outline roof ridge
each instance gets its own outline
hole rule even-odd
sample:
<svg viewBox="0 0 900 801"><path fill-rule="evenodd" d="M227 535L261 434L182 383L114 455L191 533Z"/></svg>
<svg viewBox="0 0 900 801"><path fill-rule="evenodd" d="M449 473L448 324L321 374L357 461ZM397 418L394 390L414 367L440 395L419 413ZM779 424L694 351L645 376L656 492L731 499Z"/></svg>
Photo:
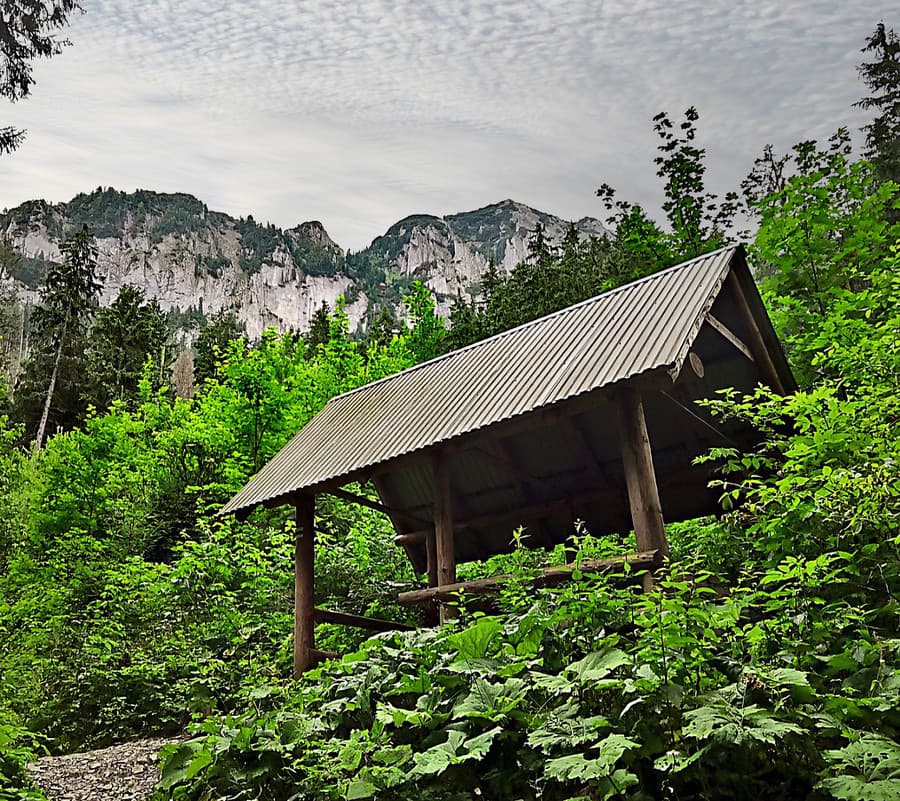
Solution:
<svg viewBox="0 0 900 801"><path fill-rule="evenodd" d="M566 307L505 330L486 338L414 365L399 372L388 375L330 398L326 405L329 405L341 399L371 388L381 383L396 379L401 376L412 373L440 361L446 360L458 354L485 346L489 342L496 341L520 331L568 313L604 298L613 296L676 271L687 268L695 262L710 258L729 250L737 251L742 245L725 245L717 249L610 289Z"/></svg>

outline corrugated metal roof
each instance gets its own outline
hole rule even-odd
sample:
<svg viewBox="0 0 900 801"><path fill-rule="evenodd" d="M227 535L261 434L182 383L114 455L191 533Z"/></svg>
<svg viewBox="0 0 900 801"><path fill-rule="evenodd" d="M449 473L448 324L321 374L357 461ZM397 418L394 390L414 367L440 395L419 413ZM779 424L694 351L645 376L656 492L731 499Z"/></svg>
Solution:
<svg viewBox="0 0 900 801"><path fill-rule="evenodd" d="M707 311L717 294L739 248L731 247L688 261L334 398L223 508L222 513L234 512L328 482L497 423L661 367L678 371Z"/></svg>

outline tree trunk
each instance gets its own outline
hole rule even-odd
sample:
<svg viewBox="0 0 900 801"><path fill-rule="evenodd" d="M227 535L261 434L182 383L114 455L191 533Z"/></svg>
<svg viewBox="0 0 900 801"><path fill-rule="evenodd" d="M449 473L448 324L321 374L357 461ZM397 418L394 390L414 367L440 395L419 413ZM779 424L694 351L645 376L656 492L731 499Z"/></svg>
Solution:
<svg viewBox="0 0 900 801"><path fill-rule="evenodd" d="M69 309L67 311L62 330L54 364L41 418L35 440L33 451L35 455L40 452L43 442L56 383L67 331L67 327L69 319Z"/></svg>

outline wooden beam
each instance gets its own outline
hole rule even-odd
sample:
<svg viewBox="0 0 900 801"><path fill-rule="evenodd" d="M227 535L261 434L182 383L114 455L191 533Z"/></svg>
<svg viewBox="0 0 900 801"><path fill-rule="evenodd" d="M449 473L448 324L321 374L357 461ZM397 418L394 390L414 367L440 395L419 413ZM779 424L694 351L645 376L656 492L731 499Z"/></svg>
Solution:
<svg viewBox="0 0 900 801"><path fill-rule="evenodd" d="M438 449L433 456L434 518L435 553L438 585L454 584L456 580L456 567L452 497L449 464L446 453L442 449ZM441 606L440 617L441 623L455 616L455 610L447 606Z"/></svg>
<svg viewBox="0 0 900 801"><path fill-rule="evenodd" d="M311 495L298 498L295 503L296 509L294 610L294 646L293 651L294 677L298 678L315 663L314 646L314 536L315 496Z"/></svg>
<svg viewBox="0 0 900 801"><path fill-rule="evenodd" d="M669 555L669 547L666 535L641 396L634 390L626 389L618 392L618 431L628 493L629 503L638 549L642 551L658 550L662 557ZM652 575L645 584L645 589L652 587Z"/></svg>
<svg viewBox="0 0 900 801"><path fill-rule="evenodd" d="M570 564L541 569L533 581L536 586L551 586L570 580L573 572L577 570L583 573L601 573L625 564L636 570L652 568L660 564L660 554L656 551L648 551L607 559L587 560L579 564ZM397 600L403 606L413 606L430 602L443 602L452 600L461 593L475 595L495 592L512 579L512 575L501 575L467 582L460 582L400 593Z"/></svg>
<svg viewBox="0 0 900 801"><path fill-rule="evenodd" d="M328 660L334 660L339 658L340 656L337 652L320 650L313 648L310 651L310 656L311 662L309 668L313 667L320 662Z"/></svg>
<svg viewBox="0 0 900 801"><path fill-rule="evenodd" d="M455 525L456 531L483 526L487 527L509 523L521 523L531 520L542 519L566 510L569 505L599 501L615 500L621 497L621 491L614 488L608 489L604 488L546 501L503 512L481 515L458 521ZM425 541L429 530L422 530L395 536L394 540L397 544L404 545Z"/></svg>
<svg viewBox="0 0 900 801"><path fill-rule="evenodd" d="M740 449L739 445L719 428L714 423L711 419L706 419L701 415L701 411L699 407L693 408L694 404L688 405L674 395L665 391L661 391L660 394L671 402L685 413L688 417L708 431L725 442L730 446L735 448ZM696 442L696 438L688 430L687 434ZM700 451L699 444L695 450Z"/></svg>
<svg viewBox="0 0 900 801"><path fill-rule="evenodd" d="M512 472L517 480L521 482L539 482L540 478L532 474L512 458L509 447L499 438L487 438L483 444L475 444L470 451L475 451L488 457Z"/></svg>
<svg viewBox="0 0 900 801"><path fill-rule="evenodd" d="M749 345L763 378L773 389L782 394L784 393L784 386L771 358L763 337L748 303L744 292L737 275L732 268L729 273L727 278L750 335Z"/></svg>
<svg viewBox="0 0 900 801"><path fill-rule="evenodd" d="M710 313L706 314L706 320L714 330L715 330L725 339L751 361L756 361L752 352L748 346L723 323Z"/></svg>
<svg viewBox="0 0 900 801"><path fill-rule="evenodd" d="M354 615L335 611L316 608L313 613L315 623L328 623L348 626L383 632L399 630L413 631L414 627L402 623L364 616Z"/></svg>
<svg viewBox="0 0 900 801"><path fill-rule="evenodd" d="M336 488L325 491L326 493L344 501L360 505L382 513L388 516L393 522L394 518L401 518L406 519L420 525L427 525L428 521L410 514L404 510L392 507L351 492L342 489Z"/></svg>

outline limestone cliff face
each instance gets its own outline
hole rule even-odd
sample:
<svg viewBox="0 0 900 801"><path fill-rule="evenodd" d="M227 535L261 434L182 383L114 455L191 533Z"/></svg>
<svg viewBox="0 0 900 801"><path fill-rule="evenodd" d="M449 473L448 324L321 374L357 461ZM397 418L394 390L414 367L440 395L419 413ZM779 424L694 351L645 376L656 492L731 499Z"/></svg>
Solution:
<svg viewBox="0 0 900 801"><path fill-rule="evenodd" d="M319 222L305 223L285 231L209 211L195 198L147 193L125 195L107 190L113 197L103 204L94 196L80 196L68 204L49 205L41 202L26 204L0 216L0 235L6 235L25 257L20 275L21 295L33 297L47 263L60 261L59 246L63 233L86 221L95 232L99 253L99 273L104 285L100 304L110 303L124 284L137 285L165 311L173 311L185 330L221 311L233 311L253 339L267 328L307 330L313 313L325 302L333 309L339 296L354 297L345 307L353 329L363 325L369 302L364 293L354 292L354 281L340 269L344 255Z"/></svg>
<svg viewBox="0 0 900 801"><path fill-rule="evenodd" d="M567 234L570 223L511 200L506 200L477 210L448 216L443 218L421 215L407 218L392 226L385 235L375 240L368 250L370 254L383 257L390 269L405 277L422 281L436 296L439 309L446 314L455 295L478 291L480 281L492 260L501 272L509 273L528 257L529 244L539 224L543 227L544 235L551 245L559 244ZM580 237L603 236L606 232L599 220L584 218L574 224Z"/></svg>
<svg viewBox="0 0 900 801"><path fill-rule="evenodd" d="M128 194L109 189L78 196L66 205L32 201L0 215L0 236L8 237L25 258L14 279L21 297L33 299L47 265L60 260L59 243L67 232L84 222L95 232L104 287L101 303L110 303L124 284L136 285L173 315L176 323L186 332L220 311L233 311L252 339L268 328L306 330L315 311L325 302L333 309L340 295L346 299L345 308L353 330L364 328L377 303L398 306L404 290L414 279L424 282L433 292L444 315L457 293L478 292L479 283L492 259L500 270L510 272L528 254L528 243L539 222L549 243L561 242L571 224L513 201L506 201L474 211L445 217L419 215L399 221L361 253L344 254L319 221L307 222L286 230L213 212L193 196L140 191ZM598 221L586 218L575 224L580 236L601 236L605 231Z"/></svg>

